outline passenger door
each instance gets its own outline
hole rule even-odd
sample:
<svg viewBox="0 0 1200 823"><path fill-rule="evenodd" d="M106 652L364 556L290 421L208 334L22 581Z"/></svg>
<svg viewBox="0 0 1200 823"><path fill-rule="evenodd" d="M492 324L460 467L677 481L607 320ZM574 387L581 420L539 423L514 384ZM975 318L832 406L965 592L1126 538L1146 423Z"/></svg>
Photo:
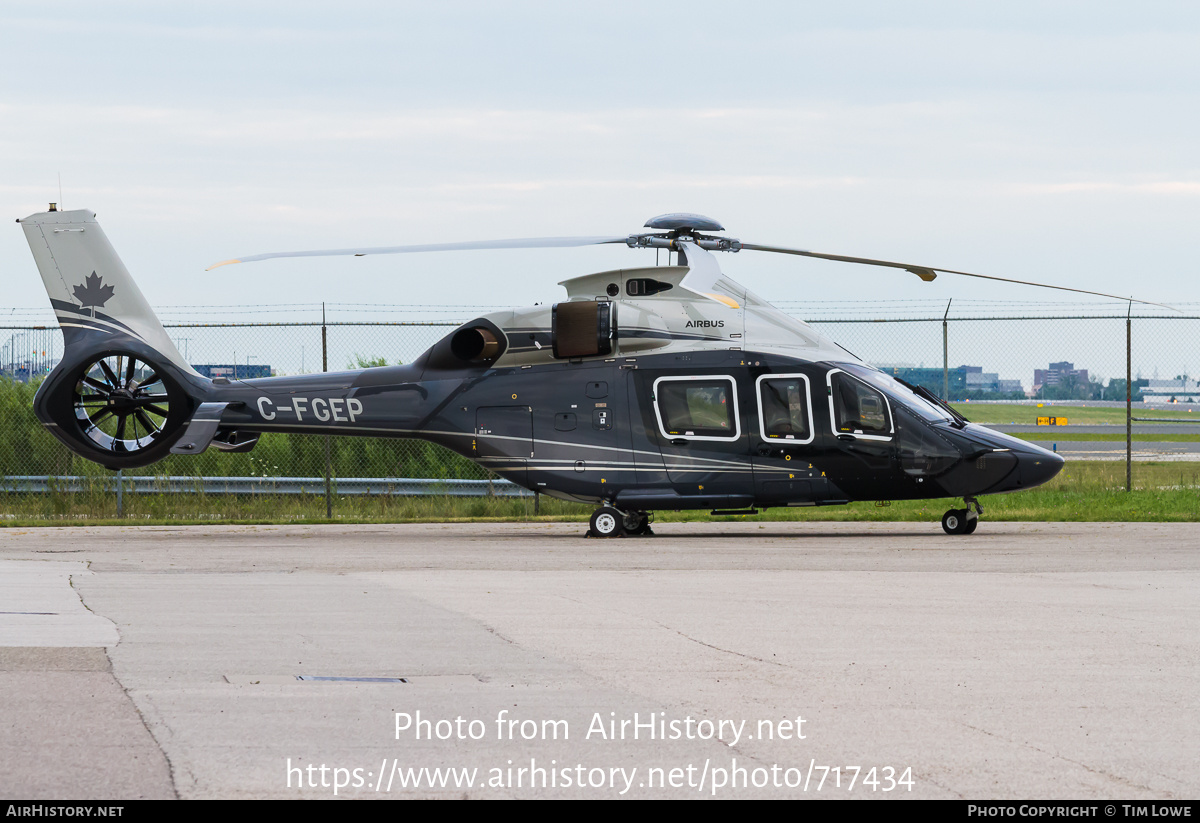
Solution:
<svg viewBox="0 0 1200 823"><path fill-rule="evenodd" d="M755 398L757 402L757 431L751 439L756 445L754 452L754 476L758 502L764 503L810 502L826 498L826 484L821 471L812 464L816 433L812 400L811 380L808 375L800 373L762 374L755 382Z"/></svg>
<svg viewBox="0 0 1200 823"><path fill-rule="evenodd" d="M833 455L839 477L843 477L860 489L857 496L866 494L865 487L886 486L896 467L897 454L894 419L890 404L885 394L841 369L832 369L825 375L832 432L837 441Z"/></svg>
<svg viewBox="0 0 1200 823"><path fill-rule="evenodd" d="M654 421L667 476L672 487L682 496L705 499L712 498L711 507L724 508L750 505L754 497L752 465L749 458L749 437L745 431L738 380L733 374L714 373L665 375L653 379L651 390Z"/></svg>

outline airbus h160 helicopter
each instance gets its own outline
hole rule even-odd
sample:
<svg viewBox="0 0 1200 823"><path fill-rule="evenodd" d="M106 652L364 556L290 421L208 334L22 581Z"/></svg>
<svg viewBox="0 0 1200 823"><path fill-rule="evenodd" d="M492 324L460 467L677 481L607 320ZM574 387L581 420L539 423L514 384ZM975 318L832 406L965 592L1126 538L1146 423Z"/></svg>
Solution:
<svg viewBox="0 0 1200 823"><path fill-rule="evenodd" d="M648 220L648 232L618 237L549 238L281 253L242 258L217 265L279 257L616 244L674 252L678 264L607 271L565 280L567 299L556 304L491 313L466 322L408 365L319 374L239 380L203 378L178 353L90 211L52 209L20 220L64 334L65 354L35 395L35 414L71 451L112 469L138 467L174 454L251 450L262 433L276 431L426 439L441 444L526 488L567 500L597 504L588 532L601 537L650 534L654 510L710 509L715 514L753 513L762 507L835 505L868 500L962 498L966 507L947 510L941 525L949 534L971 534L977 528L982 495L1030 489L1055 477L1065 461L1053 452L969 422L933 393L882 373L722 274L713 252L766 251L903 269L929 281L941 272L1016 282L972 273L748 243L710 233L725 230L713 219L679 212Z"/></svg>

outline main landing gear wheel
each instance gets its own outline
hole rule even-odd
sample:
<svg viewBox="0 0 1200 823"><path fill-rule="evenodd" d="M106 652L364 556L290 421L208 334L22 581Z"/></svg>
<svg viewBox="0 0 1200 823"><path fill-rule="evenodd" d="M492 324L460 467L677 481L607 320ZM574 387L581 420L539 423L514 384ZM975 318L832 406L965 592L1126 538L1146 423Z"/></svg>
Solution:
<svg viewBox="0 0 1200 823"><path fill-rule="evenodd" d="M613 507L605 506L595 511L591 517L589 535L598 537L607 538L623 536L625 532L624 523L625 515Z"/></svg>
<svg viewBox="0 0 1200 823"><path fill-rule="evenodd" d="M623 522L623 526L626 534L637 536L651 536L654 534L650 526L650 518L649 513L642 511L628 512L624 517Z"/></svg>
<svg viewBox="0 0 1200 823"><path fill-rule="evenodd" d="M134 355L118 354L99 359L83 370L75 388L73 411L83 433L99 450L118 455L128 455L151 448L164 436L171 413L171 398L167 385L154 367Z"/></svg>

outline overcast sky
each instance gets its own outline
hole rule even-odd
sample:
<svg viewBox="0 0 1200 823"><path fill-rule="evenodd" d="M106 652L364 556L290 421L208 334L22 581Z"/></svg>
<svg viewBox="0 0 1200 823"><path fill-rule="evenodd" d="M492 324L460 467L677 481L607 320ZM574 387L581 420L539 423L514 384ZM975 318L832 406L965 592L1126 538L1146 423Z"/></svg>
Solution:
<svg viewBox="0 0 1200 823"><path fill-rule="evenodd" d="M0 237L3 306L44 308L47 302L21 231L12 221L57 202L94 211L150 301L157 306L311 303L518 305L562 296L556 281L591 271L653 263L652 254L618 247L267 262L202 271L219 259L280 250L555 235L630 233L652 215L679 210L712 214L743 240L918 263L1086 288L1175 304L1200 303L1193 242L1200 212L1200 12L1194 3L655 3L448 2L0 3L0 213L9 220ZM1068 295L940 277L933 285L901 272L745 253L720 257L726 272L769 299L817 307L828 301L1072 301Z"/></svg>

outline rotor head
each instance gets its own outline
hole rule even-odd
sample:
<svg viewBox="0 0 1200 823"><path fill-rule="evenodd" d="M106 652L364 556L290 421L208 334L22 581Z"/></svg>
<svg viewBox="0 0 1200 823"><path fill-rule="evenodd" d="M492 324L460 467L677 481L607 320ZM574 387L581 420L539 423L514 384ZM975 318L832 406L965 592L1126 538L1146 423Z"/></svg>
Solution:
<svg viewBox="0 0 1200 823"><path fill-rule="evenodd" d="M681 240L693 243L701 248L716 251L740 251L741 245L737 239L720 237L702 234L701 231L724 231L724 227L717 221L702 215L690 213L668 213L651 218L643 225L652 229L666 230L662 233L650 233L630 235L626 242L629 247L665 248L678 251L677 241Z"/></svg>
<svg viewBox="0 0 1200 823"><path fill-rule="evenodd" d="M648 228L661 230L680 231L691 233L698 231L724 231L724 227L716 220L702 215L691 213L667 213L649 219L644 225Z"/></svg>

